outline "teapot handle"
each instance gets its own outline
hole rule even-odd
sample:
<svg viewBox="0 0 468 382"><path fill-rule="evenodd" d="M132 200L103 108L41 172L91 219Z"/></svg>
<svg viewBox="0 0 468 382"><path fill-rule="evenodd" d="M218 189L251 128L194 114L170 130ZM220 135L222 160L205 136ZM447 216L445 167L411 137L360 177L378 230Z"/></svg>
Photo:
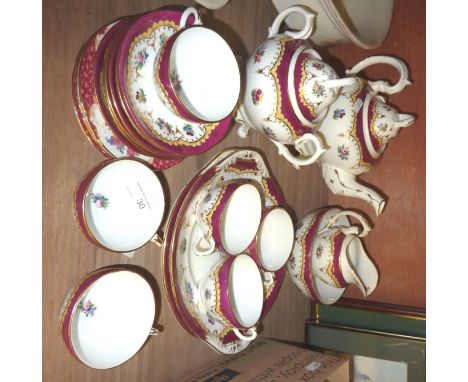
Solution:
<svg viewBox="0 0 468 382"><path fill-rule="evenodd" d="M237 337L245 341L251 341L255 339L257 335L256 328L254 327L247 329L247 333L250 333L247 336L241 333L241 331L237 328L233 328L233 330Z"/></svg>
<svg viewBox="0 0 468 382"><path fill-rule="evenodd" d="M305 166L313 163L317 161L321 155L328 150L324 147L320 139L316 135L309 133L307 133L297 139L294 143L295 147L303 154L306 152L303 149L307 143L311 143L315 146L315 150L313 154L306 158L298 158L292 155L284 144L273 140L272 141L278 148L279 154L283 156L298 170L301 166Z"/></svg>
<svg viewBox="0 0 468 382"><path fill-rule="evenodd" d="M380 92L388 94L394 94L399 92L412 83L408 79L409 76L407 67L403 61L395 57L387 56L381 55L383 56L371 56L354 65L351 69L346 69L346 74L351 75L356 74L365 68L377 64L387 64L393 66L398 70L400 77L396 84L392 85L387 81L382 80L374 81L368 81L368 83L374 92L378 93Z"/></svg>
<svg viewBox="0 0 468 382"><path fill-rule="evenodd" d="M371 230L370 224L368 222L362 215L357 213L353 211L346 210L338 213L331 217L327 224L322 228L318 234L320 234L327 229L333 226L340 217L345 216L352 216L359 220L362 226L361 230L360 228L355 226L345 227L340 227L341 231L346 234L354 234L360 237L365 237Z"/></svg>
<svg viewBox="0 0 468 382"><path fill-rule="evenodd" d="M285 18L290 14L296 12L301 13L305 18L305 25L302 30L294 32L290 31L285 31L284 33L289 36L295 39L308 39L312 33L314 29L313 21L314 21L316 14L307 8L302 6L293 6L284 10L278 14L270 28L268 30L268 38L273 37L279 33L279 29Z"/></svg>
<svg viewBox="0 0 468 382"><path fill-rule="evenodd" d="M189 7L184 10L184 11L181 16L180 23L179 21L180 28L184 28L185 27L189 17L192 15L195 19L193 23L190 25L202 25L200 15L197 9L193 7Z"/></svg>

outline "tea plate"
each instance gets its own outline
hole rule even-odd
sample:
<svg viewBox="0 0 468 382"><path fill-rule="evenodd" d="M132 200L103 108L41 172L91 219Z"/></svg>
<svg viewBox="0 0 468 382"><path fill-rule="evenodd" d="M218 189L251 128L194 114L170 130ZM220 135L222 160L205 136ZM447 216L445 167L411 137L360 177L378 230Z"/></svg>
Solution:
<svg viewBox="0 0 468 382"><path fill-rule="evenodd" d="M113 131L103 116L101 109L96 97L96 90L94 79L96 68L96 58L99 47L102 40L109 31L122 20L118 20L101 28L86 42L82 52L77 61L72 82L77 84L73 89L73 95L75 113L79 123L83 131L96 149L108 158L135 157L146 161L156 169L163 170L176 164L180 161L167 160L145 156L128 147Z"/></svg>
<svg viewBox="0 0 468 382"><path fill-rule="evenodd" d="M161 45L167 38L180 29L179 23L182 13L177 11L161 10L148 13L139 18L131 27L123 39L117 59L117 80L118 89L124 101L129 100L126 110L142 131L156 139L160 145L174 153L186 156L199 154L208 150L220 141L226 134L233 117L229 116L218 123L208 124L193 123L179 117L166 107L158 96L153 77L154 62Z"/></svg>

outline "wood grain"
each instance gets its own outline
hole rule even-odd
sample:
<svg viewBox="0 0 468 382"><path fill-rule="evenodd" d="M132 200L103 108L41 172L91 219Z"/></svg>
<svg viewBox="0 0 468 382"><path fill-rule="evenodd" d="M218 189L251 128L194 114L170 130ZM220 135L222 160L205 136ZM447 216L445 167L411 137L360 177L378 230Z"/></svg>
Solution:
<svg viewBox="0 0 468 382"><path fill-rule="evenodd" d="M425 187L426 156L425 83L425 0L414 1L396 0L393 19L387 40L379 48L367 51L351 45L345 45L331 48L323 55L333 57L337 64L350 67L369 55L387 54L399 57L406 62L410 70L410 80L414 83L405 89L401 93L389 96L389 103L397 107L401 112L416 115L416 121L413 125L400 131L399 135L389 143L380 163L371 171L360 178L379 189L387 196L387 204L381 216L376 217L368 205L360 200L330 195L329 203L364 211L373 223L374 229L365 239L365 245L378 267L380 275L379 284L368 300L401 305L406 305L424 308L426 303L425 274L426 263L425 232ZM387 78L391 80L396 80L396 72L383 65L377 65L366 70L365 77L373 79ZM357 288L351 287L345 292L346 297L363 298Z"/></svg>
<svg viewBox="0 0 468 382"><path fill-rule="evenodd" d="M131 259L119 254L103 251L86 241L74 221L72 208L74 191L81 178L104 158L91 147L80 129L73 113L71 97L71 75L76 55L87 38L103 25L121 16L140 13L170 4L170 1L127 0L72 0L66 1L48 0L43 3L43 310L43 381L87 382L92 381L111 382L132 381L177 381L179 376L211 360L222 357L202 342L185 332L173 316L164 294L161 273L160 250L154 245L148 244ZM62 301L68 290L86 273L97 268L113 264L130 264L143 267L153 275L159 288L159 323L165 330L157 337L151 339L135 357L125 364L114 369L101 371L90 369L76 362L67 351L58 332L58 314ZM327 190L322 181L317 167L298 172L276 154L276 148L259 134L254 133L246 140L239 139L233 129L220 144L205 154L187 159L181 164L163 173L169 189L171 203L188 180L210 159L224 148L235 146L256 147L264 153L272 173L279 182L290 207L297 217L326 204ZM224 36L236 54L246 56L267 37L267 30L277 13L270 1L233 0L225 7L215 12L206 11L205 24ZM310 303L294 286L290 280L286 278L276 303L263 323L263 335L283 339L303 342L304 320L310 316ZM192 1L179 1L177 5L193 5Z"/></svg>

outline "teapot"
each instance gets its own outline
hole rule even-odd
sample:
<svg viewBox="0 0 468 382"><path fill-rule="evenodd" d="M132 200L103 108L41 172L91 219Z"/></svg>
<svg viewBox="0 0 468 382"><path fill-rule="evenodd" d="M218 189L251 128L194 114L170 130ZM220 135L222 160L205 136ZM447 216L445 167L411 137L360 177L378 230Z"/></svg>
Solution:
<svg viewBox="0 0 468 382"><path fill-rule="evenodd" d="M340 78L332 67L321 60L320 56L310 45L308 39L313 30L314 13L302 6L293 6L280 13L269 29L268 39L257 48L246 61L244 73L244 87L241 93L240 103L235 118L239 126L238 133L240 137L246 138L250 129L253 128L265 134L278 148L280 153L289 159L290 155L286 145L300 146L307 144L314 146L313 154L305 158L298 159L301 166L315 162L326 150L322 141L314 132L325 115L328 108L338 96L340 88L356 82L352 77ZM305 25L301 31L279 33L279 27L287 16L295 11L305 16Z"/></svg>
<svg viewBox="0 0 468 382"><path fill-rule="evenodd" d="M399 92L411 83L408 79L408 71L406 66L400 59L389 56L371 56L360 62L351 69L347 70L347 74L355 74L367 66L383 63L392 65L400 72L400 80L393 86L385 81L369 81L356 77L357 81L350 85L345 86L335 101L330 107L318 130L329 148L319 159L323 177L330 190L334 193L363 199L371 204L377 216L381 213L385 205L385 200L381 195L371 188L361 184L356 180L356 176L368 171L377 164L389 141L397 135L401 128L411 125L415 118L409 114L402 114L387 104L385 99L380 93L393 94ZM300 153L311 156L315 148L303 142L297 149ZM297 160L296 165L301 165Z"/></svg>

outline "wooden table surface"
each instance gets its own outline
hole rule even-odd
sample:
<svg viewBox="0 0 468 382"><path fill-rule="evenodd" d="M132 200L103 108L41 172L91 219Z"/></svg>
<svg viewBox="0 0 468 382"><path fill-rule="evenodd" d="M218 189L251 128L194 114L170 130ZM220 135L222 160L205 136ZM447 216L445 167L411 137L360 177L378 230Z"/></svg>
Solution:
<svg viewBox="0 0 468 382"><path fill-rule="evenodd" d="M104 159L88 142L79 127L73 111L71 97L71 74L76 56L84 41L101 26L123 15L137 14L163 6L171 2L139 0L114 1L108 0L83 0L77 1L45 0L43 15L43 116L43 370L44 381L103 381L176 381L183 374L221 356L202 342L188 334L175 319L165 298L161 273L160 249L149 243L132 258L98 249L87 241L78 229L73 217L73 196L75 188L85 174ZM158 282L160 299L160 324L164 329L158 337L152 338L134 358L118 368L101 371L90 369L76 362L67 351L58 332L58 312L67 290L87 272L112 264L131 264L145 267ZM188 180L210 159L224 148L235 146L259 147L267 159L271 172L279 182L286 199L297 216L302 216L310 210L326 204L327 192L316 166L299 173L277 155L275 146L254 131L247 140L241 140L233 129L221 143L203 155L186 159L179 165L163 173L169 187L171 203ZM267 37L267 29L277 13L271 2L267 0L258 1L236 0L216 12L209 11L204 19L206 25L214 29L227 40L236 54L246 56ZM304 320L310 316L310 304L287 277L277 300L264 322L262 335L302 342L304 337ZM192 5L193 1L178 1L177 5Z"/></svg>
<svg viewBox="0 0 468 382"><path fill-rule="evenodd" d="M85 40L101 26L121 16L140 13L172 3L168 1L123 0L44 0L43 5L43 381L177 381L181 375L211 360L223 357L184 331L173 316L164 294L161 273L160 249L149 243L132 258L98 249L87 241L77 227L73 217L73 194L78 183L87 172L104 159L86 140L74 116L71 99L71 74L77 53ZM267 160L272 174L278 181L295 218L300 218L312 210L330 203L359 209L367 213L375 228L366 240L366 244L380 270L381 280L371 300L425 307L425 192L425 100L424 1L396 0L394 17L388 39L377 49L368 52L350 44L318 51L343 75L345 68L371 54L393 54L404 59L410 66L413 85L400 94L390 97L390 102L404 112L415 113L418 119L415 125L402 132L389 146L378 168L364 177L366 181L382 189L389 198L389 202L381 217L375 217L365 204L353 199L330 196L316 165L298 171L277 155L275 146L254 131L247 140L240 140L233 128L221 143L205 154L187 159L163 174L169 188L171 204L188 180L210 159L224 148L238 146L259 148ZM130 264L144 267L155 278L159 288L159 323L164 329L159 336L151 339L135 357L120 367L102 371L87 368L75 361L65 348L58 331L58 312L67 290L87 272L111 264ZM214 29L226 39L235 53L245 57L267 37L267 30L277 13L270 0L233 0L218 11L205 11L204 24ZM286 277L276 303L264 321L262 336L303 342L304 320L310 316L310 303ZM386 74L393 80L396 75L379 66L365 72L373 79ZM194 1L178 1L176 5L193 5ZM357 297L355 288L349 288L348 296Z"/></svg>

